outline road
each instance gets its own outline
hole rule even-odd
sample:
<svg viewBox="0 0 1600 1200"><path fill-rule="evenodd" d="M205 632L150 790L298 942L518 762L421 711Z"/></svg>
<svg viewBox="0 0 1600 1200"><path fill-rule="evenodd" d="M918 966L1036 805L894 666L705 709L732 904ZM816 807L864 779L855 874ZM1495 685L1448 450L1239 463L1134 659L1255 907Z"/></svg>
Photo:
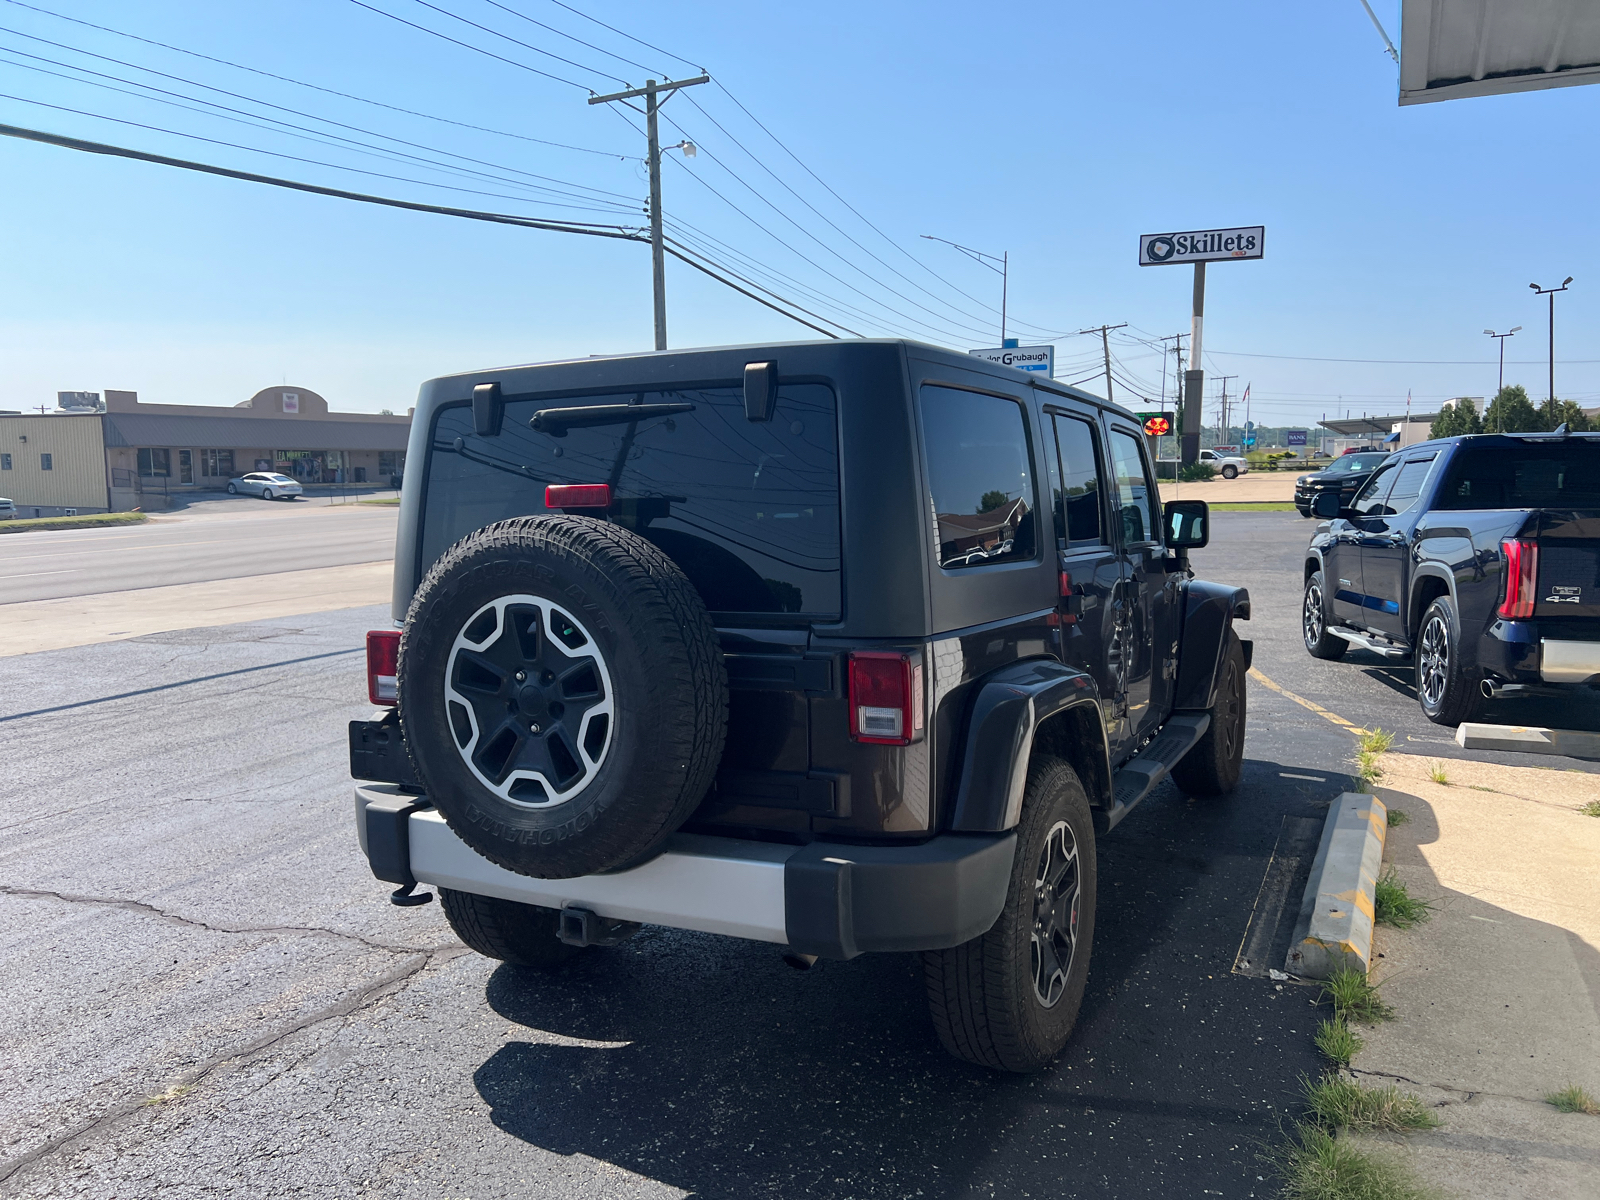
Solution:
<svg viewBox="0 0 1600 1200"><path fill-rule="evenodd" d="M376 606L0 659L0 803L0 950L8 1031L0 1055L0 1191L9 1197L134 1196L595 1197L1266 1197L1275 1191L1257 1156L1295 1113L1299 1074L1316 1071L1314 992L1261 977L1282 948L1326 804L1349 784L1353 734L1276 691L1253 685L1244 784L1224 802L1191 802L1165 785L1100 844L1101 899L1091 979L1077 1034L1056 1066L1031 1078L992 1075L947 1058L928 1025L914 956L871 956L796 973L768 946L654 928L548 976L502 966L461 949L435 905L393 908L355 849L343 723L364 715L361 634L388 617ZM1203 571L1252 586L1257 667L1352 721L1374 711L1400 729L1403 703L1354 664L1313 664L1299 647L1297 620L1276 610L1298 594L1294 568L1307 524L1221 513Z"/></svg>
<svg viewBox="0 0 1600 1200"><path fill-rule="evenodd" d="M329 506L324 500L268 503L255 498L237 497L203 502L177 513L157 515L144 525L10 534L0 538L0 604L97 594L393 559L397 508L353 504Z"/></svg>

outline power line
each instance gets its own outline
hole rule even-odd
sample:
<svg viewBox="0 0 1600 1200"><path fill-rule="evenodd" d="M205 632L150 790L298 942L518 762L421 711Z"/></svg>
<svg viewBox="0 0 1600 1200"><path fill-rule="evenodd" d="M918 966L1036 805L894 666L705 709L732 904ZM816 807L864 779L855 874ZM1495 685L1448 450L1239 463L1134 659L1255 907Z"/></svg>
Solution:
<svg viewBox="0 0 1600 1200"><path fill-rule="evenodd" d="M460 121L398 106L330 88L202 53L63 14L18 0L3 0L15 6L180 54L341 98L432 121L550 147L618 159L633 159L637 157L562 143ZM94 57L105 57L15 30L5 30L32 39Z"/></svg>
<svg viewBox="0 0 1600 1200"><path fill-rule="evenodd" d="M571 86L592 94L594 90L584 85L503 56L421 25L367 3L363 0L349 0L349 2L369 11L456 45L545 78Z"/></svg>
<svg viewBox="0 0 1600 1200"><path fill-rule="evenodd" d="M702 73L707 73L702 65L662 49L633 35L608 24L560 0L550 1L584 19L601 26L655 52L677 60Z"/></svg>
<svg viewBox="0 0 1600 1200"><path fill-rule="evenodd" d="M533 18L497 0L484 0L484 2L515 17L629 65L650 73L652 68L628 58Z"/></svg>
<svg viewBox="0 0 1600 1200"><path fill-rule="evenodd" d="M459 15L426 0L412 0L417 4L514 44L582 70L622 84L627 87L632 85L629 81L583 64L525 42Z"/></svg>

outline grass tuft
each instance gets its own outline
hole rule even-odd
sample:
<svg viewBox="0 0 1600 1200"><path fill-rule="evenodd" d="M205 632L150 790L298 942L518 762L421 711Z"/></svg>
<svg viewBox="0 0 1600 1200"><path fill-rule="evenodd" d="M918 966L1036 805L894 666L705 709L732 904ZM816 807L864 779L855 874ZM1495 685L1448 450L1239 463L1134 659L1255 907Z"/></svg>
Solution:
<svg viewBox="0 0 1600 1200"><path fill-rule="evenodd" d="M1333 1003L1336 1017L1346 1022L1354 1020L1370 1024L1391 1019L1394 1014L1392 1008L1381 999L1376 988L1368 980L1363 972L1348 968L1335 971L1323 984L1320 999L1328 999Z"/></svg>
<svg viewBox="0 0 1600 1200"><path fill-rule="evenodd" d="M1348 1128L1386 1132L1400 1132L1438 1128L1440 1121L1418 1096L1400 1091L1395 1085L1378 1088L1368 1088L1354 1080L1331 1074L1314 1081L1303 1075L1301 1081L1308 1112L1318 1124L1328 1129Z"/></svg>
<svg viewBox="0 0 1600 1200"><path fill-rule="evenodd" d="M1582 814L1587 816L1600 818L1600 800L1589 802L1579 807L1577 811Z"/></svg>
<svg viewBox="0 0 1600 1200"><path fill-rule="evenodd" d="M0 521L0 534L14 534L37 530L101 527L143 523L149 519L146 513L135 512L96 514L45 518L20 518Z"/></svg>
<svg viewBox="0 0 1600 1200"><path fill-rule="evenodd" d="M1376 881L1374 902L1376 923L1400 929L1408 929L1431 918L1434 903L1411 897L1405 884L1399 880L1392 867Z"/></svg>
<svg viewBox="0 0 1600 1200"><path fill-rule="evenodd" d="M1450 782L1447 771L1441 763L1435 761L1430 763L1428 774L1431 781L1437 784L1448 786Z"/></svg>
<svg viewBox="0 0 1600 1200"><path fill-rule="evenodd" d="M1358 748L1361 753L1381 754L1387 752L1392 746L1394 738L1394 733L1380 729L1362 730L1358 732Z"/></svg>
<svg viewBox="0 0 1600 1200"><path fill-rule="evenodd" d="M1282 1196L1287 1200L1429 1200L1437 1194L1419 1183L1408 1167L1392 1158L1372 1154L1312 1123L1299 1126L1295 1140L1267 1160L1282 1182Z"/></svg>
<svg viewBox="0 0 1600 1200"><path fill-rule="evenodd" d="M1393 744L1394 734L1380 729L1358 731L1358 760L1357 783L1360 791L1370 792L1378 779L1382 777L1383 772L1378 760Z"/></svg>
<svg viewBox="0 0 1600 1200"><path fill-rule="evenodd" d="M1584 1088L1574 1083L1570 1083L1561 1089L1544 1097L1547 1102L1563 1113L1580 1113L1593 1116L1600 1116L1600 1102Z"/></svg>
<svg viewBox="0 0 1600 1200"><path fill-rule="evenodd" d="M1348 1067L1352 1057L1362 1049L1364 1043L1360 1036L1351 1030L1346 1021L1337 1016L1332 1019L1322 1021L1315 1035L1315 1043L1319 1051L1331 1062L1340 1067Z"/></svg>
<svg viewBox="0 0 1600 1200"><path fill-rule="evenodd" d="M163 1092L146 1097L143 1103L147 1106L157 1105L179 1099L193 1090L193 1084L178 1084L167 1088Z"/></svg>
<svg viewBox="0 0 1600 1200"><path fill-rule="evenodd" d="M1409 816L1405 811L1396 809L1387 809L1387 824L1390 828L1407 824L1410 820Z"/></svg>

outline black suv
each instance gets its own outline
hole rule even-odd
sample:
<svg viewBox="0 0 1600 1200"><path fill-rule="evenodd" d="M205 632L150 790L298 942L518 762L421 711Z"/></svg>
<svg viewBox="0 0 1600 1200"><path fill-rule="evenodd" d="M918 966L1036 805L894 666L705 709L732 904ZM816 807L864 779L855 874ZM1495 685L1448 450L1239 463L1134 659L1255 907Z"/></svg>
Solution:
<svg viewBox="0 0 1600 1200"><path fill-rule="evenodd" d="M1240 778L1250 646L1232 628L1250 613L1246 592L1192 579L1184 552L1208 536L1204 502L1160 504L1145 440L1133 415L1066 387L956 353L898 341L835 341L662 353L475 372L426 383L413 422L395 562L394 630L369 635L369 688L389 714L350 729L356 798L361 847L401 904L428 900L416 884L435 885L458 936L481 953L535 968L629 936L641 921L776 943L795 966L871 952L921 951L934 1023L951 1053L997 1069L1036 1070L1057 1055L1074 1025L1088 972L1096 903L1096 842L1169 775L1190 795L1226 794Z"/></svg>
<svg viewBox="0 0 1600 1200"><path fill-rule="evenodd" d="M1377 469L1391 457L1387 452L1350 452L1334 460L1320 471L1299 476L1295 484L1294 501L1302 517L1311 517L1314 499L1323 491L1335 491L1339 494L1341 505L1346 507Z"/></svg>
<svg viewBox="0 0 1600 1200"><path fill-rule="evenodd" d="M1311 539L1304 563L1303 637L1308 651L1317 658L1338 659L1353 645L1389 658L1414 658L1418 701L1430 720L1451 725L1474 719L1485 699L1540 695L1580 696L1600 686L1600 434L1567 434L1473 435L1422 443L1388 457L1354 498L1341 504L1330 493L1316 498L1314 512L1331 520Z"/></svg>

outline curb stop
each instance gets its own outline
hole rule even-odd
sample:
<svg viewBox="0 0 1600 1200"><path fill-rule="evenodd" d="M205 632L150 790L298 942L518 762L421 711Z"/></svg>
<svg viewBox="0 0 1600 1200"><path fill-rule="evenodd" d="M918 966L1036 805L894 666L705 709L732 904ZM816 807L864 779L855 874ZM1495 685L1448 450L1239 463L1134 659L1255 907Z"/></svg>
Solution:
<svg viewBox="0 0 1600 1200"><path fill-rule="evenodd" d="M1346 792L1330 806L1284 967L1289 973L1306 978L1325 979L1341 968L1366 972L1371 964L1374 918L1375 886L1381 867L1387 828L1387 807L1373 795Z"/></svg>

